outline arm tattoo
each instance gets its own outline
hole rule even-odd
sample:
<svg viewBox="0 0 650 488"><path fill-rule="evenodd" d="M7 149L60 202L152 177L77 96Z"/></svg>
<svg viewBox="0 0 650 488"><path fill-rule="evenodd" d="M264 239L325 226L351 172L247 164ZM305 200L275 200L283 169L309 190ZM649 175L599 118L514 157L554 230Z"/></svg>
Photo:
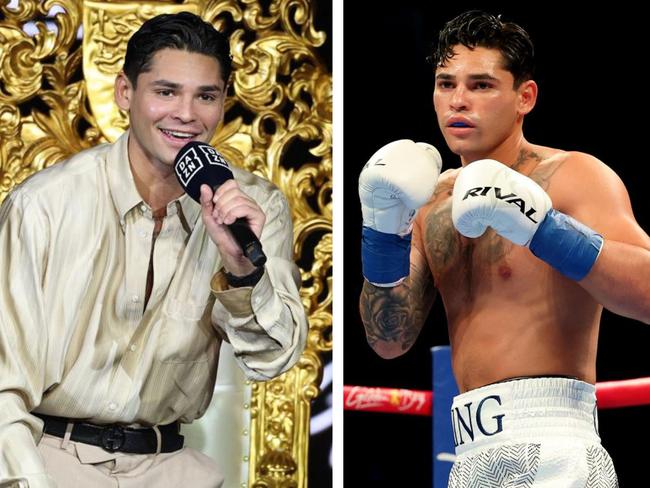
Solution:
<svg viewBox="0 0 650 488"><path fill-rule="evenodd" d="M460 238L453 224L451 216L451 199L437 208L432 210L426 217L425 230L425 241L427 244L427 253L431 259L432 265L436 270L443 270L452 262L457 258L460 246Z"/></svg>
<svg viewBox="0 0 650 488"><path fill-rule="evenodd" d="M389 288L377 287L365 281L361 295L360 306L361 317L365 328L368 342L373 349L380 342L397 343L403 352L408 349L414 344L433 302L435 291L431 274L428 269L419 270L412 263L410 275L400 286Z"/></svg>

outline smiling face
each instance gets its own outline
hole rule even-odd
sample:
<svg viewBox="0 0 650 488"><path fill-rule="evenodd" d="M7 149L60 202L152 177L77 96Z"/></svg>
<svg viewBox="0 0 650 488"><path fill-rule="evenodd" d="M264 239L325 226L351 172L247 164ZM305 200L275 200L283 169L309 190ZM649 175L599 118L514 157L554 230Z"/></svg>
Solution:
<svg viewBox="0 0 650 488"><path fill-rule="evenodd" d="M129 112L130 123L129 156L132 166L150 165L162 171L171 171L178 150L191 140L209 142L223 118L226 84L222 77L220 64L214 57L177 49L166 48L157 52L152 59L150 69L139 74L135 88L123 72L118 75L115 88L116 100L119 107Z"/></svg>
<svg viewBox="0 0 650 488"><path fill-rule="evenodd" d="M537 91L536 83L531 80L523 82L519 87L515 88L513 75L503 67L503 59L499 50L480 47L471 49L458 44L454 49L454 56L436 69L433 99L439 125L447 144L451 151L461 156L463 163L492 156L500 151L504 146L517 145L523 137L522 131L523 117L534 107Z"/></svg>

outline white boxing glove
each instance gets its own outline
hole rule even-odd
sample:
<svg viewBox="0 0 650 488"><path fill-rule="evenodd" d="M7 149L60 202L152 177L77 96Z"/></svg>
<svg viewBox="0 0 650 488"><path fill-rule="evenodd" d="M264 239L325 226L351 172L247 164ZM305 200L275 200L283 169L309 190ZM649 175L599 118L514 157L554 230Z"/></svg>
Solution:
<svg viewBox="0 0 650 488"><path fill-rule="evenodd" d="M363 168L359 181L359 192L363 215L362 248L363 274L368 281L378 286L396 286L409 274L410 234L414 217L418 208L424 205L432 196L440 174L442 163L439 152L431 145L424 143L416 143L410 140L398 140L384 146L373 155Z"/></svg>
<svg viewBox="0 0 650 488"><path fill-rule="evenodd" d="M458 232L467 237L474 238L481 236L489 226L501 236L518 245L525 246L529 244L547 213L552 207L551 199L545 191L531 179L497 161L485 159L473 162L461 169L454 186L452 209L452 220Z"/></svg>
<svg viewBox="0 0 650 488"><path fill-rule="evenodd" d="M440 173L442 165L441 157L436 148L428 144L404 139L391 142L380 149L371 157L362 170L359 180L359 194L362 207L363 225L384 233L404 235L409 233L416 210L427 202L434 192Z"/></svg>
<svg viewBox="0 0 650 488"><path fill-rule="evenodd" d="M599 256L604 242L602 235L566 214L553 209L551 199L545 191L531 179L494 160L480 160L469 164L461 170L454 185L452 207L452 220L457 230L466 237L475 238L483 234L487 227L491 227L501 236L518 245L527 246L534 255L547 263L566 277L578 281L588 275Z"/></svg>

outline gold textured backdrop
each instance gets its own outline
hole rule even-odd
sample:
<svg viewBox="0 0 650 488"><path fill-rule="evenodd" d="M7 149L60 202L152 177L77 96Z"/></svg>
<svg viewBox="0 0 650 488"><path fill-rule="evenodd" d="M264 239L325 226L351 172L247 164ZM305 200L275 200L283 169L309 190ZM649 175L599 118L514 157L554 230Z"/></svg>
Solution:
<svg viewBox="0 0 650 488"><path fill-rule="evenodd" d="M309 318L310 328L307 348L297 366L274 381L252 384L249 473L249 487L307 487L307 459L311 400L317 395L322 369L320 353L331 350L332 182L332 78L319 53L325 41L325 33L315 30L311 0L233 0L133 2L125 1L102 2L69 0L22 0L0 7L0 202L14 186L36 171L58 162L83 149L114 139L127 127L127 118L113 103L113 80L121 67L128 37L144 20L160 13L187 10L198 14L230 36L234 68L224 123L211 142L233 163L273 181L287 195L294 222L294 253L302 275L301 296ZM44 19L55 4L66 10L54 16L54 30L46 28ZM39 31L31 37L22 29L30 21ZM83 22L83 42L76 38Z"/></svg>

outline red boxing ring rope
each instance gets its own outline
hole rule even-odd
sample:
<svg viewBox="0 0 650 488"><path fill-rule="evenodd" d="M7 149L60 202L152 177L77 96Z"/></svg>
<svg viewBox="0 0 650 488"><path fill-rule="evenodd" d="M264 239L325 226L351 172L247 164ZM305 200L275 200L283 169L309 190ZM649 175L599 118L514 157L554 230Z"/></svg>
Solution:
<svg viewBox="0 0 650 488"><path fill-rule="evenodd" d="M432 416L433 392L413 390L355 386L344 386L344 410L367 411ZM598 408L602 409L617 408L633 406L650 405L650 377L618 381L601 382L596 384L596 393Z"/></svg>

